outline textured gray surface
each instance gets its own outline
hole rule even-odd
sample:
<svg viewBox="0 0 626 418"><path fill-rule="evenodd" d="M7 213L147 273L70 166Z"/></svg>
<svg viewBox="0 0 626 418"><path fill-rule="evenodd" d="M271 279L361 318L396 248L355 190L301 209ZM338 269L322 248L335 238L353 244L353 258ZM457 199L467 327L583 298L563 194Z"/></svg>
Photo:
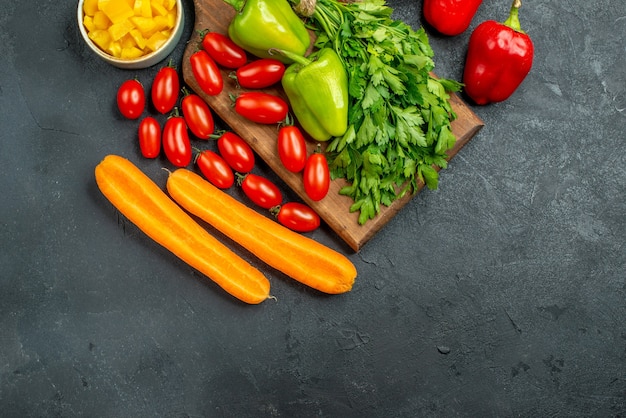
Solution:
<svg viewBox="0 0 626 418"><path fill-rule="evenodd" d="M626 7L623 0L526 1L520 13L523 27L532 35L536 47L535 66L519 90L505 103L473 109L487 124L441 175L440 190L423 192L356 255L325 227L312 236L350 256L360 273L353 292L337 297L319 296L241 253L269 276L277 299L252 308L235 302L121 219L96 189L92 169L106 153L119 153L132 159L158 182L164 182L163 162L142 161L135 144L135 123L123 120L115 110L114 93L123 80L134 75L148 85L157 68L130 73L98 62L81 44L74 20L75 2L0 2L0 163L4 174L0 182L0 238L4 246L0 258L0 414L9 417L45 416L388 417L439 416L626 416ZM506 18L509 1L484 0L468 32L451 39L430 33L439 75L460 79L469 32L482 20ZM397 16L415 26L422 24L420 1L391 1ZM185 2L189 12L185 40L192 29L191 2ZM171 56L180 61L183 44Z"/></svg>

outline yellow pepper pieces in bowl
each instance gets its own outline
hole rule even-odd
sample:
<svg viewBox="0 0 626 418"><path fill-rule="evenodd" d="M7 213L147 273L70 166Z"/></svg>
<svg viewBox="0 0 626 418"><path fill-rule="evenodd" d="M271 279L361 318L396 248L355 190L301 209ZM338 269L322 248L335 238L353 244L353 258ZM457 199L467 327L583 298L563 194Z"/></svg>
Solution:
<svg viewBox="0 0 626 418"><path fill-rule="evenodd" d="M77 13L79 26L84 39L94 52L108 62L118 67L132 69L143 68L153 65L162 60L174 49L180 38L184 24L183 17L184 13L181 0L79 0Z"/></svg>

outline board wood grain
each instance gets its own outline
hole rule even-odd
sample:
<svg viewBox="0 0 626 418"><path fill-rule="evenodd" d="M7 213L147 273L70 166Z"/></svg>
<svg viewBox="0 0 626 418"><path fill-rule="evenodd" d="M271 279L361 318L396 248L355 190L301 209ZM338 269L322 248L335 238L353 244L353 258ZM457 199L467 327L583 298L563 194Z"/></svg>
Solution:
<svg viewBox="0 0 626 418"><path fill-rule="evenodd" d="M251 122L233 112L230 94L237 94L244 91L236 86L236 82L227 76L232 70L222 69L222 74L225 83L223 92L215 96L209 96L201 90L193 75L189 61L190 56L197 50L201 39L199 33L207 29L226 34L228 26L235 14L234 9L221 0L194 0L195 14L194 31L184 52L182 70L185 83L196 93L201 96L219 117L236 133L249 143L254 150L301 199L313 208L335 233L357 252L416 195L410 194L396 201L388 207L382 206L379 216L363 225L358 225L358 212L350 213L349 209L353 202L350 197L339 195L339 190L349 183L342 179L333 180L328 195L319 202L312 201L307 196L302 185L302 175L291 173L282 166L276 150L277 127L273 125L263 125ZM452 129L457 138L456 146L449 152L449 159L455 156L481 128L484 124L463 101L458 95L452 95L451 104L458 118L452 122ZM278 86L263 90L269 93L276 94L287 99L279 84ZM315 149L316 143L310 141L308 145L310 153ZM424 187L422 183L418 191Z"/></svg>

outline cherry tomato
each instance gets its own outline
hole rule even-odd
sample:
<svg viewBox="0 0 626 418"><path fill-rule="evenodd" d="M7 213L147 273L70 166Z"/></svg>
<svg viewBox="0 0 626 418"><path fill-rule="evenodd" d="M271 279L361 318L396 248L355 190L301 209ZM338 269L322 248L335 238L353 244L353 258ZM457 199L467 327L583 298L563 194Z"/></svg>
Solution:
<svg viewBox="0 0 626 418"><path fill-rule="evenodd" d="M159 113L164 114L169 112L173 109L177 102L180 88L180 81L176 69L170 66L165 66L158 71L153 82L151 91L152 101L155 108Z"/></svg>
<svg viewBox="0 0 626 418"><path fill-rule="evenodd" d="M231 187L234 183L234 174L231 168L221 156L213 151L209 150L206 150L197 155L196 163L202 173L212 184L221 189L225 189Z"/></svg>
<svg viewBox="0 0 626 418"><path fill-rule="evenodd" d="M314 230L320 226L321 221L319 216L310 206L297 202L288 202L281 206L276 216L279 223L288 228L298 232L309 232Z"/></svg>
<svg viewBox="0 0 626 418"><path fill-rule="evenodd" d="M221 155L232 169L240 173L248 173L254 168L255 162L255 157L252 148L240 137L232 132L224 132L219 138L217 142L218 149Z"/></svg>
<svg viewBox="0 0 626 418"><path fill-rule="evenodd" d="M304 188L307 195L314 201L318 201L324 198L328 192L330 184L330 174L327 160L324 154L320 152L316 152L308 157L304 170L303 179Z"/></svg>
<svg viewBox="0 0 626 418"><path fill-rule="evenodd" d="M235 73L235 77L239 85L242 87L250 89L262 89L273 85L280 82L285 71L285 65L281 62L277 60L269 58L255 60L237 69Z"/></svg>
<svg viewBox="0 0 626 418"><path fill-rule="evenodd" d="M235 112L253 122L264 124L274 124L285 120L289 111L287 102L278 96L262 92L253 91L249 92L244 92L235 98Z"/></svg>
<svg viewBox="0 0 626 418"><path fill-rule="evenodd" d="M234 69L243 66L247 61L247 56L245 51L241 47L237 45L227 36L223 34L215 32L207 32L202 39L202 46L216 63L224 67Z"/></svg>
<svg viewBox="0 0 626 418"><path fill-rule="evenodd" d="M131 80L127 80L120 85L116 97L118 108L123 116L129 119L137 119L142 114L145 107L145 92L142 84L138 80L132 79Z"/></svg>
<svg viewBox="0 0 626 418"><path fill-rule="evenodd" d="M192 157L192 150L187 128L184 118L180 116L174 115L169 118L166 122L163 131L163 149L168 160L174 165L178 167L185 167L190 164Z"/></svg>
<svg viewBox="0 0 626 418"><path fill-rule="evenodd" d="M140 122L138 130L139 144L142 155L146 158L155 158L160 154L161 144L161 127L158 121L151 116L147 116Z"/></svg>
<svg viewBox="0 0 626 418"><path fill-rule="evenodd" d="M265 209L270 209L279 205L282 203L282 194L279 188L267 178L254 174L246 174L241 184L242 189L248 198L254 202L257 205Z"/></svg>
<svg viewBox="0 0 626 418"><path fill-rule="evenodd" d="M223 88L223 78L215 61L211 58L207 52L203 50L199 50L191 55L190 60L193 75L202 91L208 95L215 96L222 92Z"/></svg>
<svg viewBox="0 0 626 418"><path fill-rule="evenodd" d="M182 112L188 127L190 130L197 138L207 140L214 131L214 120L210 109L206 102L198 95L191 93L184 96L181 102L181 106Z"/></svg>
<svg viewBox="0 0 626 418"><path fill-rule="evenodd" d="M306 141L301 131L297 126L289 125L285 125L280 128L278 134L277 147L280 160L287 170L296 173L302 171L306 163L307 157Z"/></svg>

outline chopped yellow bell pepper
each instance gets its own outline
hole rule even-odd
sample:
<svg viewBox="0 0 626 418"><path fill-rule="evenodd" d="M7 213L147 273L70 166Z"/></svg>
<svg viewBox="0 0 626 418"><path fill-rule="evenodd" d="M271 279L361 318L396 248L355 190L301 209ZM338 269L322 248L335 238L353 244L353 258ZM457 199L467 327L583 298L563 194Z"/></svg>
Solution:
<svg viewBox="0 0 626 418"><path fill-rule="evenodd" d="M83 11L86 16L90 16L93 17L96 12L97 10L98 12L98 0L85 0L83 4Z"/></svg>
<svg viewBox="0 0 626 418"><path fill-rule="evenodd" d="M143 0L142 5L142 16L151 18L153 16L152 11L151 5L149 0Z"/></svg>
<svg viewBox="0 0 626 418"><path fill-rule="evenodd" d="M175 27L176 23L176 12L174 11L170 11L167 16L167 20L168 22L167 27L171 29L172 29Z"/></svg>
<svg viewBox="0 0 626 418"><path fill-rule="evenodd" d="M124 59L134 59L157 50L169 39L177 20L176 0L85 0L83 8L83 24L87 31L90 39L101 49L113 56Z"/></svg>
<svg viewBox="0 0 626 418"><path fill-rule="evenodd" d="M153 17L155 15L166 16L168 12L168 10L163 6L162 1L154 0L150 0L153 13Z"/></svg>
<svg viewBox="0 0 626 418"><path fill-rule="evenodd" d="M101 9L113 23L119 23L135 15L132 7L128 4L126 0L109 0L104 3Z"/></svg>
<svg viewBox="0 0 626 418"><path fill-rule="evenodd" d="M135 0L133 7L134 15L137 16L141 16L141 6L143 2L142 0Z"/></svg>
<svg viewBox="0 0 626 418"><path fill-rule="evenodd" d="M125 20L114 24L110 26L108 30L113 40L116 41L128 34L130 30L134 29L135 26L133 24L130 20Z"/></svg>
<svg viewBox="0 0 626 418"><path fill-rule="evenodd" d="M125 34L120 40L121 45L123 49L133 47L137 47L136 41L134 39L130 34L130 33Z"/></svg>
<svg viewBox="0 0 626 418"><path fill-rule="evenodd" d="M146 45L146 49L148 49L151 51L155 51L160 47L167 41L168 37L169 36L165 35L161 32L156 32L147 40Z"/></svg>
<svg viewBox="0 0 626 418"><path fill-rule="evenodd" d="M147 18L139 16L135 16L130 18L131 21L135 26L143 35L145 37L149 37L153 33L156 26L155 21L151 18Z"/></svg>
<svg viewBox="0 0 626 418"><path fill-rule="evenodd" d="M88 15L85 15L83 19L83 24L88 32L89 32L93 31L97 29L93 21L93 17Z"/></svg>
<svg viewBox="0 0 626 418"><path fill-rule="evenodd" d="M93 19L94 26L99 30L106 30L111 24L111 22L104 12L103 12L99 10L94 14Z"/></svg>
<svg viewBox="0 0 626 418"><path fill-rule="evenodd" d="M126 48L122 48L121 54L120 58L125 59L133 59L138 58L144 55L144 51L136 47L130 47Z"/></svg>
<svg viewBox="0 0 626 418"><path fill-rule="evenodd" d="M106 50L106 52L113 56L117 58L121 58L121 52L122 48L120 42L116 41L112 41L109 45Z"/></svg>
<svg viewBox="0 0 626 418"><path fill-rule="evenodd" d="M145 49L146 43L146 39L138 29L132 29L129 34L134 40L137 47L143 50Z"/></svg>
<svg viewBox="0 0 626 418"><path fill-rule="evenodd" d="M169 28L168 24L168 20L166 16L154 16L153 20L155 24L155 28L153 28L157 31L161 31Z"/></svg>
<svg viewBox="0 0 626 418"><path fill-rule="evenodd" d="M98 29L93 31L89 32L88 36L95 44L103 50L106 50L109 46L111 39L110 34L105 30Z"/></svg>
<svg viewBox="0 0 626 418"><path fill-rule="evenodd" d="M134 11L136 16L141 16L147 18L152 18L152 10L150 0L135 0Z"/></svg>

